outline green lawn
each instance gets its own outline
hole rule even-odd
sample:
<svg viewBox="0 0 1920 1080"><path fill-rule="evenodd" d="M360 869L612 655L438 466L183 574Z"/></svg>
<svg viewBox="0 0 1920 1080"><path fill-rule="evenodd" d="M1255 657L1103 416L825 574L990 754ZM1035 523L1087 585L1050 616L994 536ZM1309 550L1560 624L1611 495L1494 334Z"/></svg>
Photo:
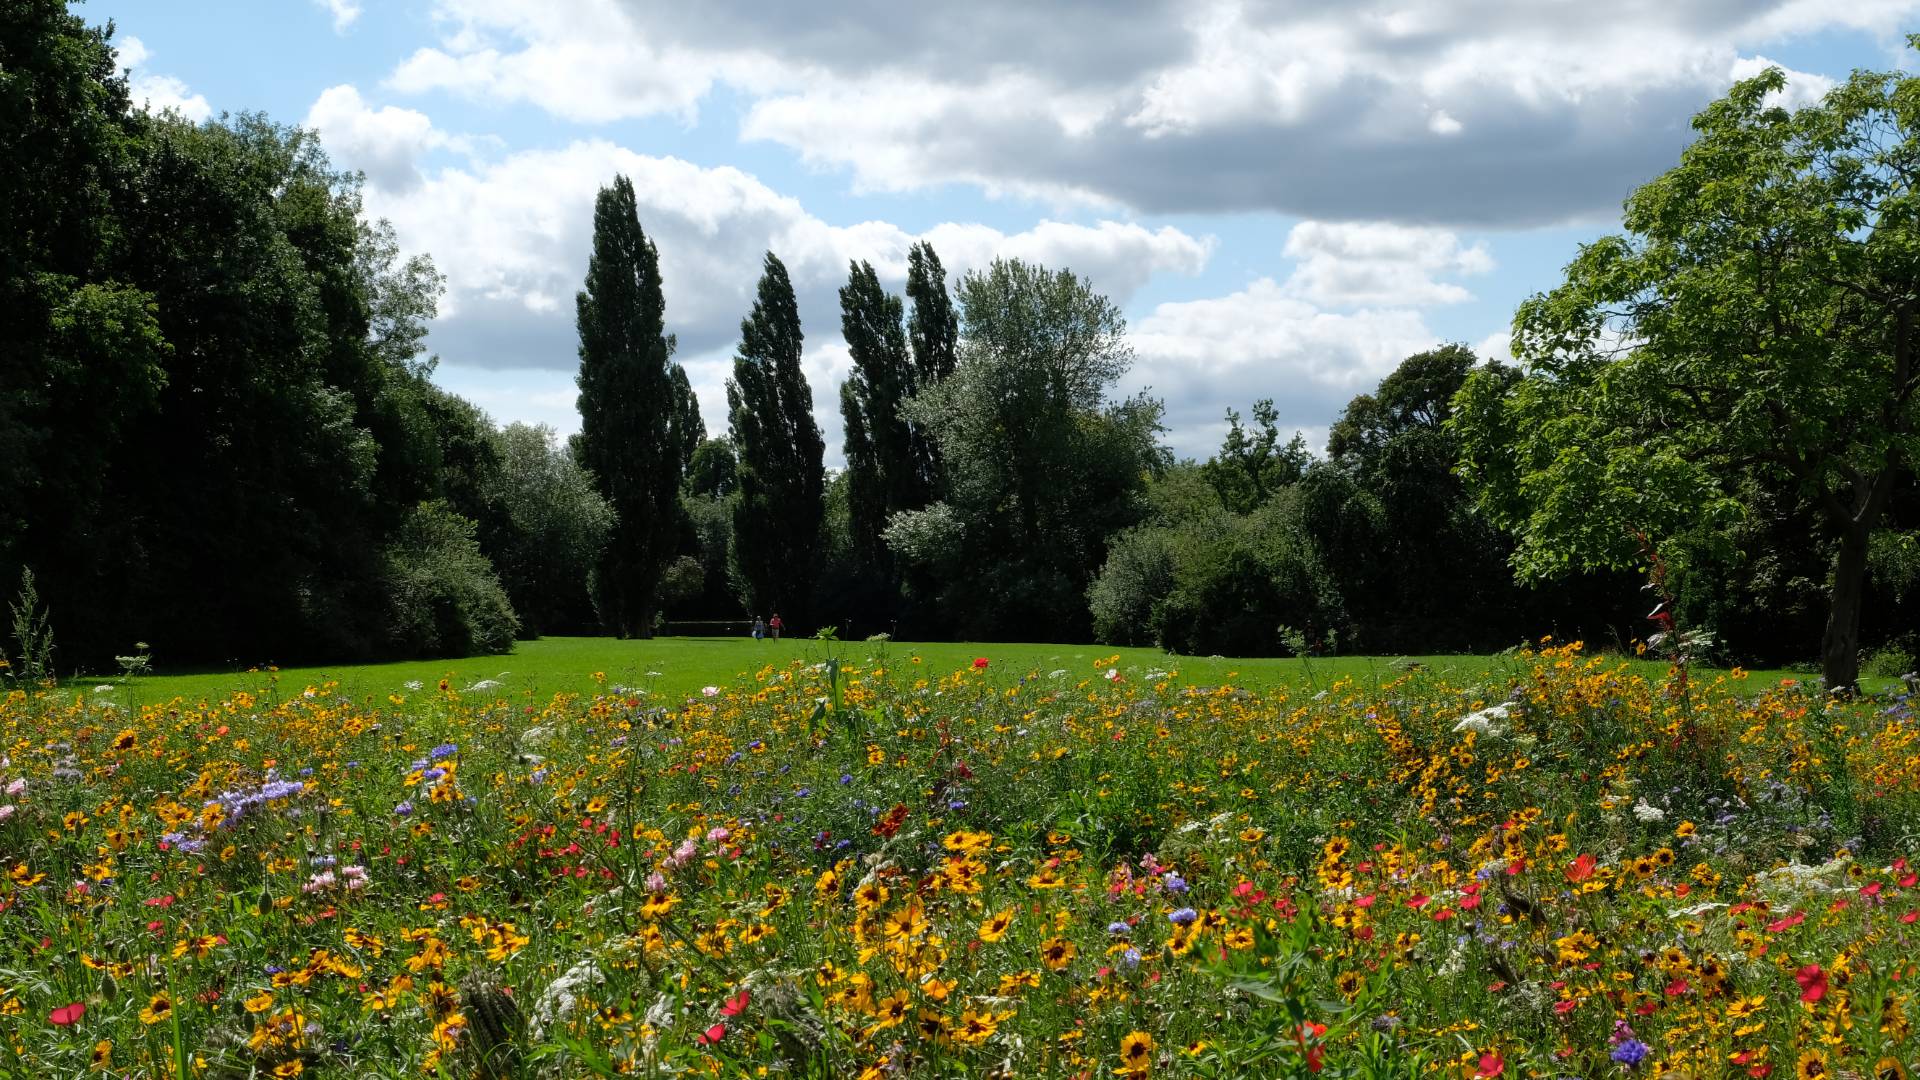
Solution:
<svg viewBox="0 0 1920 1080"><path fill-rule="evenodd" d="M76 680L76 686L114 685L115 698L130 707L181 698L191 701L218 699L237 689L294 695L334 680L340 691L356 698L409 692L406 683L418 682L431 689L444 677L455 689L466 690L487 679L500 685L468 692L547 697L558 692L595 690L594 672L604 673L606 685L640 688L668 703L699 693L702 687L749 679L763 666L825 659L829 645L809 639L755 642L750 639L697 637L626 641L600 637L553 637L521 644L513 655L462 659L227 672L164 673L137 678L122 686L119 679ZM1136 679L1150 671L1176 673L1179 681L1196 685L1270 686L1285 681L1327 683L1347 675L1369 685L1395 677L1412 661L1453 682L1472 682L1515 664L1506 656L1344 657L1314 660L1174 657L1154 649L1022 643L872 643L834 642L831 650L851 666L883 665L899 676L911 671L940 676L984 657L1010 680L1027 673L1066 669L1094 673L1093 661L1117 655L1121 672ZM1806 677L1806 672L1754 671L1749 685L1757 686L1785 677ZM1664 665L1635 660L1642 673L1657 676Z"/></svg>

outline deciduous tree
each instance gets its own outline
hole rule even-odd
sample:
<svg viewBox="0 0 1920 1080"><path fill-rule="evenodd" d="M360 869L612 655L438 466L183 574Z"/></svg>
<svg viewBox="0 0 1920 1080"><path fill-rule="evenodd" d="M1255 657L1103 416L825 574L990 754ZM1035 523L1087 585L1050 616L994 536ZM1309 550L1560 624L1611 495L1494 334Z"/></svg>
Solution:
<svg viewBox="0 0 1920 1080"><path fill-rule="evenodd" d="M824 443L814 418L812 396L801 365L803 335L790 278L779 258L768 252L752 309L742 323L740 344L727 387L732 441L738 454L739 497L734 509L733 566L736 584L749 608L764 615L779 607L787 625L807 626L823 519Z"/></svg>
<svg viewBox="0 0 1920 1080"><path fill-rule="evenodd" d="M651 637L658 608L661 575L674 556L680 529L679 489L682 471L698 440L687 419L691 393L670 369L671 339L664 333L664 302L656 249L641 228L632 183L622 175L600 191L595 204L593 245L585 285L576 302L580 362L578 402L582 423L578 446L581 462L592 474L618 519L599 564L595 591L603 620L622 637Z"/></svg>
<svg viewBox="0 0 1920 1080"><path fill-rule="evenodd" d="M1815 104L1791 111L1776 103L1786 77L1776 68L1741 83L1695 118L1696 137L1675 168L1636 191L1626 204L1624 232L1584 246L1560 286L1523 304L1515 318L1514 346L1526 376L1511 388L1477 375L1459 398L1464 470L1479 486L1481 505L1520 536L1516 565L1537 576L1571 564L1629 567L1644 560L1643 539L1656 547L1689 530L1721 527L1743 517L1742 482L1785 488L1813 509L1804 527L1825 531L1834 544L1821 664L1829 688L1852 687L1858 674L1858 630L1870 544L1897 489L1910 485L1920 457L1920 191L1920 77L1860 72Z"/></svg>

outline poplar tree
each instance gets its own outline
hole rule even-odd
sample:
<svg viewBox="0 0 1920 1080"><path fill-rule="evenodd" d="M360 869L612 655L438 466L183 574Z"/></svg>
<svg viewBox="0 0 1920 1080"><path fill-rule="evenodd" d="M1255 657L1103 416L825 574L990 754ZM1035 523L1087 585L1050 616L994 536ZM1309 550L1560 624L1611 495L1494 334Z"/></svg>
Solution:
<svg viewBox="0 0 1920 1080"><path fill-rule="evenodd" d="M598 488L618 517L595 574L595 598L602 618L621 637L651 637L656 616L662 573L675 554L680 511L677 496L687 451L675 424L681 405L669 359L674 343L664 334L664 302L656 250L641 228L631 181L621 175L596 198L593 244L584 290L576 297L580 368L577 380L582 426L578 443L580 462L594 474Z"/></svg>
<svg viewBox="0 0 1920 1080"><path fill-rule="evenodd" d="M946 380L955 371L959 337L957 313L945 284L945 271L931 244L921 240L910 249L906 291L911 307L908 335L912 360L912 393L924 392ZM933 438L917 423L911 434L912 453L926 500L936 501L944 497L946 485L940 450Z"/></svg>
<svg viewBox="0 0 1920 1080"><path fill-rule="evenodd" d="M851 263L848 284L839 290L843 333L854 368L840 391L847 467L850 539L863 564L876 565L884 560L884 548L879 539L889 514L925 505L922 462L916 458L913 432L902 410L903 401L912 394L914 381L902 319L902 301L884 292L870 263Z"/></svg>
<svg viewBox="0 0 1920 1080"><path fill-rule="evenodd" d="M753 613L767 615L779 610L788 626L806 625L818 558L823 515L824 443L813 414L812 395L801 366L803 336L790 278L779 258L768 252L752 310L742 323L741 340L727 388L731 434L739 456L739 499L734 510L733 572L742 600Z"/></svg>

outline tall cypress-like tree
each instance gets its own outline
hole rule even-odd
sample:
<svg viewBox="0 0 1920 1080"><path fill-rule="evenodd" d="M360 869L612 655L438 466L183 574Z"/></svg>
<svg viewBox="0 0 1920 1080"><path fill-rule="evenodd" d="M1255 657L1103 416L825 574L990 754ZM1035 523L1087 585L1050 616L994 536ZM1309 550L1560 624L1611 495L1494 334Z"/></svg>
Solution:
<svg viewBox="0 0 1920 1080"><path fill-rule="evenodd" d="M959 338L957 312L947 290L943 266L931 245L923 240L910 249L906 292L912 308L908 329L911 350L913 394L936 386L954 373ZM946 485L938 444L916 424L910 438L911 452L920 476L920 487L927 500L936 501L944 496Z"/></svg>
<svg viewBox="0 0 1920 1080"><path fill-rule="evenodd" d="M641 228L632 184L620 175L596 198L593 246L584 290L577 295L580 370L577 380L582 427L578 443L580 462L594 473L599 488L618 516L597 571L595 592L602 619L622 637L651 637L662 573L675 553L680 511L677 497L685 454L675 424L677 396L669 362L672 344L664 333L664 302L656 249Z"/></svg>
<svg viewBox="0 0 1920 1080"><path fill-rule="evenodd" d="M683 367L677 363L671 365L672 397L672 408L670 420L670 440L674 449L678 477L684 478L691 464L695 450L706 438L706 430L700 413L697 399Z"/></svg>
<svg viewBox="0 0 1920 1080"><path fill-rule="evenodd" d="M785 622L796 627L807 624L818 557L823 511L824 443L813 415L811 392L800 364L803 336L790 278L780 259L768 252L752 310L742 324L741 344L727 388L732 438L739 455L739 499L734 512L733 570L744 603L761 616L779 609Z"/></svg>
<svg viewBox="0 0 1920 1080"><path fill-rule="evenodd" d="M884 562L884 548L879 539L889 513L924 506L923 462L916 457L913 431L900 408L915 386L902 320L903 302L884 291L870 263L851 264L848 284L839 290L843 333L854 368L840 391L847 463L850 540L861 561L871 566Z"/></svg>

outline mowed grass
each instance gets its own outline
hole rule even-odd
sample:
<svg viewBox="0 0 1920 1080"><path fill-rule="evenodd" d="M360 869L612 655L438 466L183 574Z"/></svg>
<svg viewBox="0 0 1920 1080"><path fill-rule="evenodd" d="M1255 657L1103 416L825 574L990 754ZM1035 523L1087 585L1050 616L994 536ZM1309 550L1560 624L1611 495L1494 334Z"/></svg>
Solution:
<svg viewBox="0 0 1920 1080"><path fill-rule="evenodd" d="M1347 677L1366 687L1386 682L1416 663L1438 678L1461 686L1520 672L1521 664L1507 654L1431 656L1344 656L1318 659L1182 657L1151 649L1074 644L994 643L823 642L811 639L763 641L731 637L665 637L648 640L621 640L604 637L552 637L520 643L514 654L463 659L219 671L167 672L125 680L110 678L74 680L78 687L108 686L124 705L135 706L181 698L191 702L220 700L235 690L286 696L336 683L335 691L356 699L409 693L409 682L433 690L443 678L456 691L546 700L555 694L619 687L641 690L667 704L697 695L707 686L727 687L748 682L763 668L824 661L830 656L868 671L878 667L899 678L938 677L986 658L990 671L1012 683L1027 674L1067 670L1104 674L1109 665L1131 679L1156 671L1177 684L1265 689L1281 685L1326 685ZM1805 671L1750 671L1748 684L1757 690L1786 678L1808 678ZM1622 659L1634 674L1657 679L1666 669L1661 662Z"/></svg>

